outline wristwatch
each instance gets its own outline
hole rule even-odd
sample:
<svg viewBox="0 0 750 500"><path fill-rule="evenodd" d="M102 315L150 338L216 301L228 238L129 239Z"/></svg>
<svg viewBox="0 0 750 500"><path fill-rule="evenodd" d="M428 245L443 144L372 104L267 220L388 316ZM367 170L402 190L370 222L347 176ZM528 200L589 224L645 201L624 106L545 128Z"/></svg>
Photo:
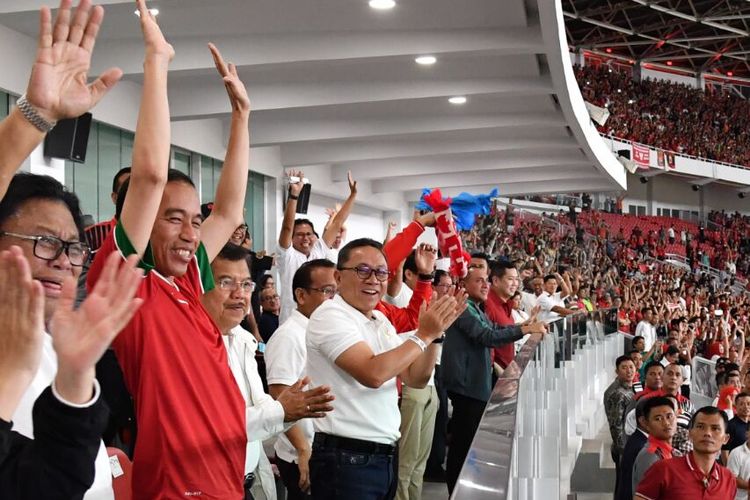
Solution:
<svg viewBox="0 0 750 500"><path fill-rule="evenodd" d="M36 108L27 101L26 94L24 94L17 100L16 105L24 117L39 130L44 133L50 132L55 126L57 122L53 121L52 122L48 121L41 116Z"/></svg>
<svg viewBox="0 0 750 500"><path fill-rule="evenodd" d="M435 273L433 273L435 272L427 274L423 273L418 273L418 280L421 281L433 281Z"/></svg>
<svg viewBox="0 0 750 500"><path fill-rule="evenodd" d="M431 342L437 344L441 344L444 342L445 338L445 333L443 333L440 337L432 341L434 342Z"/></svg>

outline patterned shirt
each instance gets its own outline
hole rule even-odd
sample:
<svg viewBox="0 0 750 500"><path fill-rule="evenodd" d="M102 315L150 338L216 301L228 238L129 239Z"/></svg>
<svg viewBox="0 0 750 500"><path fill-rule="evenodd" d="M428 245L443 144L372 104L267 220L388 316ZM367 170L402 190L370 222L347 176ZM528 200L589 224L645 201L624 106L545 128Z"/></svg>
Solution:
<svg viewBox="0 0 750 500"><path fill-rule="evenodd" d="M626 437L624 431L624 420L626 408L634 396L632 386L623 384L619 379L615 379L612 384L608 387L604 393L603 401L613 443L612 448L618 456L621 455L624 448Z"/></svg>

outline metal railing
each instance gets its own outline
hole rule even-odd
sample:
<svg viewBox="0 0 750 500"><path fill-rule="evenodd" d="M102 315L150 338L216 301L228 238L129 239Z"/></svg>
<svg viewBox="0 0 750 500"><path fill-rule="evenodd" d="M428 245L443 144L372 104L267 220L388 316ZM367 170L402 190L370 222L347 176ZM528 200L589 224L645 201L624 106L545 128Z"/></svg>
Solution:
<svg viewBox="0 0 750 500"><path fill-rule="evenodd" d="M609 139L611 141L615 140L629 144L641 144L655 150L661 150L675 155L675 157L682 157L716 165L724 166L732 168L736 168L744 170L750 170L750 167L711 159L704 158L682 153L659 147L642 143L613 135L600 133L600 136L605 139ZM614 144L610 141L610 149L614 151ZM665 165L665 170L670 170L666 167Z"/></svg>
<svg viewBox="0 0 750 500"><path fill-rule="evenodd" d="M578 313L551 324L551 333L543 337L531 336L496 383L451 498L464 500L541 499L566 498L569 491L569 481L583 438L593 438L606 420L600 400L605 384L609 384L614 360L622 350L622 343L617 340L617 308L586 313Z"/></svg>

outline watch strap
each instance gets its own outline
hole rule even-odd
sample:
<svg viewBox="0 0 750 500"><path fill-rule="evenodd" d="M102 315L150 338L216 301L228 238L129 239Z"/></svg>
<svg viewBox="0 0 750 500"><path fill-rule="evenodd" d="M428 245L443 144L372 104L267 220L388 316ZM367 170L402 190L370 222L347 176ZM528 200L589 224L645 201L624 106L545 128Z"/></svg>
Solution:
<svg viewBox="0 0 750 500"><path fill-rule="evenodd" d="M28 101L24 93L17 101L16 105L24 117L39 130L44 133L50 132L55 126L57 122L55 121L50 122L43 118L35 107L30 103Z"/></svg>

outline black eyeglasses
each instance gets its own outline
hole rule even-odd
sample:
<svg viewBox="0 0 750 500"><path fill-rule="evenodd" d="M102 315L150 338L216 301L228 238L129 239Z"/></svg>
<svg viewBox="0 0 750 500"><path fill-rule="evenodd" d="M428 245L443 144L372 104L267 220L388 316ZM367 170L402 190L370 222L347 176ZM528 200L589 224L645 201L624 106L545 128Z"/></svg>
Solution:
<svg viewBox="0 0 750 500"><path fill-rule="evenodd" d="M369 266L362 264L355 267L339 267L338 270L348 270L355 271L357 275L360 279L365 280L374 274L378 281L383 282L387 280L391 277L392 273L386 268L372 268Z"/></svg>
<svg viewBox="0 0 750 500"><path fill-rule="evenodd" d="M247 233L248 227L246 224L243 224L239 226L234 230L234 234L241 234L243 235Z"/></svg>
<svg viewBox="0 0 750 500"><path fill-rule="evenodd" d="M0 231L0 236L9 236L28 241L34 241L33 254L38 258L49 261L53 261L57 259L65 252L72 266L80 267L85 263L90 253L90 250L86 243L78 241L70 241L68 242L56 237L47 235L26 235L4 231Z"/></svg>
<svg viewBox="0 0 750 500"><path fill-rule="evenodd" d="M316 291L323 294L324 296L328 297L332 297L336 294L337 290L338 289L334 286L326 286L318 288L312 287L306 288L306 290L309 290Z"/></svg>

